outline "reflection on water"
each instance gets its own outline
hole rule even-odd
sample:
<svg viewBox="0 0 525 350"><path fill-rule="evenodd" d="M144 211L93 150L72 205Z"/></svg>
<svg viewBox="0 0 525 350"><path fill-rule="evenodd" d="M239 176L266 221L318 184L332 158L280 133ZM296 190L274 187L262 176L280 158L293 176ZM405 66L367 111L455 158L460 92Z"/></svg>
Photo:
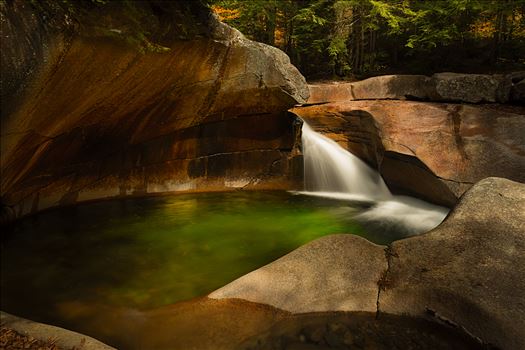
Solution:
<svg viewBox="0 0 525 350"><path fill-rule="evenodd" d="M231 193L199 194L93 203L46 212L22 221L3 238L1 250L1 309L20 316L68 327L94 336L103 340L118 337L119 322L125 322L129 329L138 329L146 321L149 311L184 300L205 295L240 276L265 264L316 238L333 233L353 233L362 235L377 243L385 243L400 237L401 233L385 236L380 232L366 231L351 218L362 210L357 204L278 192L250 193ZM110 320L104 328L99 325L98 319Z"/></svg>

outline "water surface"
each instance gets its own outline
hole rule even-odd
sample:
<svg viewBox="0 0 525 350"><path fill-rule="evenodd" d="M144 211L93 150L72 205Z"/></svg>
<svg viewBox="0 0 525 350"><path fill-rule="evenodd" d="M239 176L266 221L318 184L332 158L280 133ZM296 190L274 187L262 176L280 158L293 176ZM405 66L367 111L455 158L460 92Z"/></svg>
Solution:
<svg viewBox="0 0 525 350"><path fill-rule="evenodd" d="M364 230L352 220L353 207L346 202L325 200L279 192L197 194L92 203L46 212L22 221L2 242L2 307L9 311L28 314L37 314L39 309L52 310L57 303L81 299L140 309L156 307L206 294L242 275L267 263L316 238L333 233L354 233L366 236ZM380 241L386 238L377 236L368 238Z"/></svg>
<svg viewBox="0 0 525 350"><path fill-rule="evenodd" d="M239 277L272 261L308 242L327 234L350 233L361 235L376 243L386 244L407 234L401 229L374 229L374 225L358 224L354 217L365 212L371 204L281 192L234 192L182 195L119 200L85 204L73 207L47 211L21 221L1 238L1 309L19 316L61 326L87 334L122 348L148 348L156 341L163 341L169 349L174 334L183 335L190 341L201 339L203 314L208 315L211 301L180 302L205 295ZM226 313L222 310L217 316L223 321ZM222 327L220 320L213 327ZM254 329L261 327L258 322Z"/></svg>

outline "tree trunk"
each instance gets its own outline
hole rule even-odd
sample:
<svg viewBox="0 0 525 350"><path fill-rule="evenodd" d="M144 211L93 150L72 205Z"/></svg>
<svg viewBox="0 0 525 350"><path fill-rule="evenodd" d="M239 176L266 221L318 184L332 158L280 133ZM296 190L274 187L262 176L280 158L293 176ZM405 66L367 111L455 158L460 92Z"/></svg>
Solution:
<svg viewBox="0 0 525 350"><path fill-rule="evenodd" d="M274 4L273 6L271 6L266 17L266 30L267 38L266 43L270 45L275 46L275 38L276 20L277 8Z"/></svg>
<svg viewBox="0 0 525 350"><path fill-rule="evenodd" d="M504 14L502 9L498 9L496 16L495 31L493 35L493 39L492 60L492 64L495 64L500 54L500 47L502 39L503 22Z"/></svg>

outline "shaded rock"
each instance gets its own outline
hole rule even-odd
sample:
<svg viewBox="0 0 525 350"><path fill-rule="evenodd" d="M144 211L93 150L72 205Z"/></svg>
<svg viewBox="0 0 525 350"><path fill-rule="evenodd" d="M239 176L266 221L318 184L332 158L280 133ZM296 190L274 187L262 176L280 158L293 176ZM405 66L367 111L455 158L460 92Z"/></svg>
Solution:
<svg viewBox="0 0 525 350"><path fill-rule="evenodd" d="M435 100L442 101L454 101L471 103L490 102L497 102L506 103L508 99L510 88L505 82L505 77L500 75L465 74L453 73L437 73L432 76L437 96ZM505 91L500 91L501 88Z"/></svg>
<svg viewBox="0 0 525 350"><path fill-rule="evenodd" d="M525 104L525 71L517 72L510 74L506 77L510 82L511 85L510 90L510 94L509 98L510 102L518 103L521 104Z"/></svg>
<svg viewBox="0 0 525 350"><path fill-rule="evenodd" d="M432 89L430 77L419 75L385 75L370 78L360 81L348 83L336 83L312 84L308 86L310 91L310 97L307 103L318 103L357 100L376 99L428 99Z"/></svg>
<svg viewBox="0 0 525 350"><path fill-rule="evenodd" d="M292 315L276 322L270 329L246 340L240 348L250 350L291 349L379 349L383 350L404 349L430 349L434 350L463 349L482 349L483 347L477 342L453 327L441 324L424 319L403 316L381 315L378 319L375 314L367 313L338 313L321 313ZM323 336L313 339L306 335L320 330ZM331 330L334 324L338 325L337 329Z"/></svg>
<svg viewBox="0 0 525 350"><path fill-rule="evenodd" d="M423 315L429 312L462 327L484 341L505 349L525 349L525 295L523 291L525 287L525 218L525 185L504 179L489 178L479 182L464 195L458 205L441 225L429 233L392 243L389 268L386 278L388 282L379 297L379 311L387 313Z"/></svg>
<svg viewBox="0 0 525 350"><path fill-rule="evenodd" d="M294 120L285 113L288 108L307 99L308 90L304 79L284 53L272 47L247 40L237 31L219 22L201 2L185 1L157 4L162 13L155 25L164 34L158 39L167 49L162 52L143 52L107 37L87 34L86 23L81 31L71 28L66 40L61 27L52 30L25 17L35 18L32 6L22 6L20 1L2 4L2 14L10 31L3 42L2 58L8 65L2 65L2 74L11 68L22 73L7 75L6 95L19 90L18 98L10 102L9 110L2 109L1 195L3 205L11 207L18 217L49 207L96 199L181 191L206 191L246 188L294 188L301 182ZM186 22L195 23L195 28L185 28L194 35L180 39L172 29L187 26ZM11 48L35 30L40 35L19 50ZM33 59L24 61L27 54L43 49L41 64L36 68ZM140 3L149 18L159 15L149 7L150 3ZM170 25L161 19L172 18L179 26Z"/></svg>
<svg viewBox="0 0 525 350"><path fill-rule="evenodd" d="M295 108L290 111L303 119L315 130L333 139L341 145L379 170L388 185L391 189L411 194L442 205L452 206L463 193L474 183L486 177L493 176L503 177L518 181L525 181L525 136L522 131L525 127L525 109L515 106L511 110L498 105L487 105L479 106L406 101L351 101Z"/></svg>
<svg viewBox="0 0 525 350"><path fill-rule="evenodd" d="M506 103L511 93L511 77L500 75L465 74L451 73L437 73L431 77L420 75L386 75L369 78L361 81L346 83L326 83L309 85L310 95L308 102L313 104L331 102L341 102L355 100L390 99L405 100L424 100L440 102L462 102L469 103L494 102ZM520 87L516 85L513 88L514 94L519 95Z"/></svg>
<svg viewBox="0 0 525 350"><path fill-rule="evenodd" d="M454 325L481 340L485 349L490 345L505 349L522 349L525 345L525 293L525 254L525 185L501 178L486 178L466 192L457 206L441 225L428 233L395 242L388 248L374 245L361 238L349 235L337 235L321 238L296 250L282 258L245 276L214 292L209 297L219 299L238 298L273 305L295 313L292 317L302 318L304 322L281 320L265 334L270 339L255 344L271 344L276 336L281 341L304 341L318 345L351 343L366 345L370 336L373 342L386 337L373 335L381 328L366 327L356 331L345 322L340 326L333 314L323 323L308 324L316 318L304 312L321 311L378 311L378 320L396 314L430 318ZM396 343L397 336L392 339L398 348L407 348L407 343ZM427 343L437 341L430 334ZM345 327L353 332L347 337ZM388 348L393 348L392 344L382 344ZM411 341L417 337L408 334ZM356 319L355 313L347 317Z"/></svg>
<svg viewBox="0 0 525 350"><path fill-rule="evenodd" d="M85 335L58 327L32 321L14 316L4 312L0 311L0 320L3 326L12 329L21 334L32 338L47 344L51 339L55 345L63 349L76 349L81 350L85 349L94 350L112 350L113 348L97 340ZM30 342L24 345L29 347Z"/></svg>
<svg viewBox="0 0 525 350"><path fill-rule="evenodd" d="M236 280L209 295L213 299L238 298L253 302L266 304L295 313L329 311L375 311L377 299L377 282L387 267L384 252L384 247L373 244L360 237L351 235L331 235L316 240L271 263Z"/></svg>

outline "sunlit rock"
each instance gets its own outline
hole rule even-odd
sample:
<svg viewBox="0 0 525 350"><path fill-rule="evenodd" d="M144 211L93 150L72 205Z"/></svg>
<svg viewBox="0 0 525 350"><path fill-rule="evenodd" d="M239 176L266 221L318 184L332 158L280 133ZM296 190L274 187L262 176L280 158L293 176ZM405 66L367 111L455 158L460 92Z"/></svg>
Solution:
<svg viewBox="0 0 525 350"><path fill-rule="evenodd" d="M525 110L519 106L487 105L482 106L406 101L377 100L373 101L349 101L294 108L292 112L306 121L312 129L329 137L378 170L392 191L399 190L442 205L452 206L462 194L476 182L490 175L525 182Z"/></svg>
<svg viewBox="0 0 525 350"><path fill-rule="evenodd" d="M286 115L287 108L307 100L308 92L305 80L283 52L275 48L245 39L239 32L219 22L202 3L196 1L162 2L154 6L179 25L169 26L160 19L149 26L162 32L156 37L157 43L146 42L146 48L127 45L125 39L134 39L133 35L109 30L110 35L100 29L113 14L97 16L95 5L80 28L70 26L60 12L56 13L57 23L48 24L31 5L20 0L2 4L3 25L2 40L2 179L1 188L2 204L18 217L50 207L71 204L79 201L191 190L222 190L241 187L287 189L296 187L301 175L293 117ZM146 13L153 11L147 3L133 3ZM147 18L155 18L157 11Z"/></svg>

